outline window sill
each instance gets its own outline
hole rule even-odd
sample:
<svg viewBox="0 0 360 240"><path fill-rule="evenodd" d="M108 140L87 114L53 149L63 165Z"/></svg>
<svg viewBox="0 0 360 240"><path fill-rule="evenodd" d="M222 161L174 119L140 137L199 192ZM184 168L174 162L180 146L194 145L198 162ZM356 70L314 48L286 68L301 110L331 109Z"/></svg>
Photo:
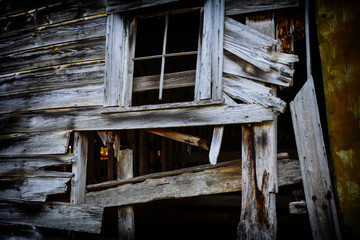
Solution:
<svg viewBox="0 0 360 240"><path fill-rule="evenodd" d="M148 105L132 107L111 107L103 108L105 109L101 112L102 114L113 113L131 112L148 111L154 110L171 109L177 108L198 107L217 105L220 105L225 103L224 99L219 99L221 100L210 100L194 101L188 102L170 103L166 104Z"/></svg>

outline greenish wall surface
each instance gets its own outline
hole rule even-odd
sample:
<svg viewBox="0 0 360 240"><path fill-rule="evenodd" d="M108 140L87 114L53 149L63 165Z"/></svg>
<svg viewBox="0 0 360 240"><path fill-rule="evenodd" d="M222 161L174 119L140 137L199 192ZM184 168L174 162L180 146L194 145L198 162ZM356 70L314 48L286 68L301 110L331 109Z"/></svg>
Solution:
<svg viewBox="0 0 360 240"><path fill-rule="evenodd" d="M349 237L360 238L360 109L360 1L317 0L316 9L317 26L321 58L329 134L330 138L331 156L333 160L342 221L343 221L345 238Z"/></svg>

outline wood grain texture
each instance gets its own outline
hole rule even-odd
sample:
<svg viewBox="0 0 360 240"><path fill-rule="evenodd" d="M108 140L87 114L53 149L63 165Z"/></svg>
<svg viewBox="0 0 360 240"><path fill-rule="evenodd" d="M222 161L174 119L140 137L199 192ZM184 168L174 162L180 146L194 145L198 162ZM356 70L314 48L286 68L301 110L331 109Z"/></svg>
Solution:
<svg viewBox="0 0 360 240"><path fill-rule="evenodd" d="M57 65L36 70L10 74L0 77L0 96L19 94L40 91L45 91L50 89L67 88L89 84L102 83L104 82L105 70L105 65L104 60L95 60L81 63Z"/></svg>
<svg viewBox="0 0 360 240"><path fill-rule="evenodd" d="M175 109L161 109L152 111L130 112L123 113L101 114L103 107L100 107L59 109L25 113L19 113L12 115L0 116L0 133L19 132L28 133L37 132L67 130L87 131L110 130L133 129L166 128L171 127L201 126L259 122L271 120L277 115L274 112L261 106L253 104L239 104L236 106L225 106L191 107Z"/></svg>
<svg viewBox="0 0 360 240"><path fill-rule="evenodd" d="M3 56L29 50L52 45L92 38L105 37L106 31L106 18L103 14L98 16L78 19L69 22L65 24L61 24L30 30L17 35L0 39L0 51ZM62 37L58 37L60 33Z"/></svg>
<svg viewBox="0 0 360 240"><path fill-rule="evenodd" d="M88 206L86 205L78 206L62 203L33 204L27 203L4 202L0 202L0 222L5 223L17 224L59 229L93 233L100 233L103 213L103 208L94 206Z"/></svg>
<svg viewBox="0 0 360 240"><path fill-rule="evenodd" d="M248 13L262 11L272 10L279 9L283 8L296 7L300 4L298 0L257 0L253 1L241 0L226 0L225 16L226 15L235 15Z"/></svg>
<svg viewBox="0 0 360 240"><path fill-rule="evenodd" d="M77 41L73 41L34 49L4 56L0 56L0 75L10 74L11 73L28 71L34 69L42 68L64 64L75 63L93 60L104 60L104 46L105 37L99 37L95 38Z"/></svg>
<svg viewBox="0 0 360 240"><path fill-rule="evenodd" d="M308 78L306 83L290 104L292 119L293 123L297 148L299 156L304 184L304 188L307 205L313 236L318 239L341 239L337 213L330 176L328 163L318 109L313 80Z"/></svg>
<svg viewBox="0 0 360 240"><path fill-rule="evenodd" d="M21 155L60 154L65 154L67 151L69 143L70 133L72 131L58 131L54 132L32 133L24 133L4 135L0 135L0 156L15 155Z"/></svg>
<svg viewBox="0 0 360 240"><path fill-rule="evenodd" d="M210 164L216 164L217 162L218 155L219 155L222 142L223 134L224 130L224 126L215 126L213 130L213 132L211 144L209 154L209 158Z"/></svg>
<svg viewBox="0 0 360 240"><path fill-rule="evenodd" d="M228 161L230 162L219 163L215 165L206 165L166 172L158 173L137 177L132 179L103 183L102 186L94 187L87 187L92 189L100 187L113 186L119 187L95 192L88 192L86 195L86 203L91 204L97 204L100 206L122 206L132 204L143 203L162 199L179 198L228 192L241 191L241 165L240 161ZM280 160L278 165L279 181L279 186L288 185L301 182L300 170L298 160Z"/></svg>

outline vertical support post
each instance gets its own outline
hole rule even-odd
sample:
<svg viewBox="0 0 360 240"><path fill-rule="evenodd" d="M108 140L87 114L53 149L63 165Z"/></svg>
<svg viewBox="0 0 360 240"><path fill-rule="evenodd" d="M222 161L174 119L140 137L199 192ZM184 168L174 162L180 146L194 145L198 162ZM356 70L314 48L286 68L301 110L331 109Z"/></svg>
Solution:
<svg viewBox="0 0 360 240"><path fill-rule="evenodd" d="M87 133L75 132L74 137L74 154L76 161L72 167L72 172L74 176L71 181L71 185L70 202L72 204L83 204L85 201L86 176L87 165L88 147L88 137Z"/></svg>
<svg viewBox="0 0 360 240"><path fill-rule="evenodd" d="M255 125L243 125L242 128L242 206L239 226L238 227L238 240L257 239L276 239L276 226L277 228L276 215L275 194L271 190L274 185L270 182L272 173L271 173L268 168L264 167L269 160L265 153L267 148L271 148L271 144L270 139L264 131L259 137ZM263 148L265 151L258 153L259 148Z"/></svg>
<svg viewBox="0 0 360 240"><path fill-rule="evenodd" d="M133 177L133 150L129 149L124 150L120 150L120 134L116 132L115 139L115 152L117 159L117 179L128 179ZM118 222L119 240L131 240L135 239L135 230L134 211L132 206L118 207Z"/></svg>
<svg viewBox="0 0 360 240"><path fill-rule="evenodd" d="M242 207L240 221L238 231L238 239L276 239L277 235L276 202L276 197L275 193L278 191L277 174L277 120L247 126L243 124L242 154ZM271 37L275 38L275 27L273 14L270 14L268 18L264 18L260 22L247 17L245 24ZM276 88L273 86L273 95L276 95Z"/></svg>
<svg viewBox="0 0 360 240"><path fill-rule="evenodd" d="M209 160L212 165L214 165L217 163L217 159L219 155L220 150L223 136L224 128L224 126L215 126L213 130L213 132L211 144L209 154Z"/></svg>

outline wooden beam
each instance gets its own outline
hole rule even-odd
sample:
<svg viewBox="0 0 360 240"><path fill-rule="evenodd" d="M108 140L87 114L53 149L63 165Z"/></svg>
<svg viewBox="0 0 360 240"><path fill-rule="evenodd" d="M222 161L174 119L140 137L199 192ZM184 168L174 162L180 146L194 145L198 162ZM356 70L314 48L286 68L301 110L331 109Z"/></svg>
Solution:
<svg viewBox="0 0 360 240"><path fill-rule="evenodd" d="M79 205L84 203L85 190L86 184L87 156L88 158L88 138L87 133L75 132L74 137L74 155L76 160L73 164L72 171L74 175L71 181L71 185L70 202L72 204Z"/></svg>
<svg viewBox="0 0 360 240"><path fill-rule="evenodd" d="M59 229L93 233L100 233L103 211L102 207L84 205L80 206L75 206L70 204L62 203L33 204L27 203L4 202L0 202L0 222L5 223L17 224Z"/></svg>
<svg viewBox="0 0 360 240"><path fill-rule="evenodd" d="M135 239L135 227L134 210L132 206L124 206L118 208L118 223L119 239L124 240L128 240ZM114 151L118 152L117 153L117 175L119 180L124 179L128 179L133 177L133 150L129 149L123 150L118 149ZM118 142L120 139L118 136Z"/></svg>
<svg viewBox="0 0 360 240"><path fill-rule="evenodd" d="M174 3L182 1L180 0L149 0L145 1L141 0L127 1L109 0L107 3L107 14L114 13L129 11L142 9L145 8L156 6L163 4Z"/></svg>
<svg viewBox="0 0 360 240"><path fill-rule="evenodd" d="M213 132L210 150L209 153L209 158L210 164L214 164L213 165L217 163L217 159L220 151L223 135L224 130L224 126L215 126L213 130Z"/></svg>
<svg viewBox="0 0 360 240"><path fill-rule="evenodd" d="M147 132L172 139L176 141L182 142L187 144L201 148L208 151L209 149L208 145L207 140L198 137L183 133L172 130L166 129L150 129L152 130L147 130Z"/></svg>
<svg viewBox="0 0 360 240"><path fill-rule="evenodd" d="M86 203L88 204L106 207L111 206L122 206L148 202L156 200L188 197L220 193L241 191L241 163L238 161L230 161L213 165L206 165L166 172L152 174L141 176L126 180L116 181L88 186L87 189L90 190L112 186L119 186L105 190L86 193ZM279 186L289 185L301 182L300 170L298 160L280 160L278 166Z"/></svg>

